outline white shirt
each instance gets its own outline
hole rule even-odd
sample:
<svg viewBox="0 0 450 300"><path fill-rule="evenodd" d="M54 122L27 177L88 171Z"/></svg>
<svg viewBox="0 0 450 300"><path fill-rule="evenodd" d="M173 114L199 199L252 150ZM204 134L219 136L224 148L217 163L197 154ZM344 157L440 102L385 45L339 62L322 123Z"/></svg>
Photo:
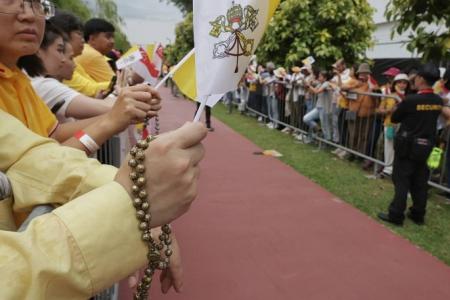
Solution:
<svg viewBox="0 0 450 300"><path fill-rule="evenodd" d="M56 105L62 101L64 101L64 103L61 107L56 113L56 116L61 123L67 122L71 120L66 115L67 108L73 99L81 94L65 85L57 80L53 78L41 77L31 77L31 83L36 92L43 100L47 105L51 109Z"/></svg>
<svg viewBox="0 0 450 300"><path fill-rule="evenodd" d="M350 69L346 69L340 74L341 78L341 81L343 85L347 84L351 79L351 73ZM333 96L333 101L331 101L335 104L337 103L340 96L340 88L337 87L334 91ZM337 76L334 76L331 81L332 83L337 85L339 80Z"/></svg>
<svg viewBox="0 0 450 300"><path fill-rule="evenodd" d="M294 85L293 92L294 90L294 99L295 103L297 101L299 96L304 96L305 94L304 83L305 77L302 73L298 73L293 75L291 81Z"/></svg>
<svg viewBox="0 0 450 300"><path fill-rule="evenodd" d="M319 85L318 88L320 89L324 89L324 91L323 92L318 94L317 100L316 107L321 108L323 108L326 114L327 113L328 114L332 112L332 103L333 93L331 89L331 86L329 82L325 81L325 82Z"/></svg>

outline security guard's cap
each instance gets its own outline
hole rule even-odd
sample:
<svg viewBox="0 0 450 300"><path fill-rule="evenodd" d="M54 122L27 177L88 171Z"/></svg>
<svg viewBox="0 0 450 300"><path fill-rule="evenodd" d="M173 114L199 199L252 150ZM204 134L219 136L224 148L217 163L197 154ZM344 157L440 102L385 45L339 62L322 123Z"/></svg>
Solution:
<svg viewBox="0 0 450 300"><path fill-rule="evenodd" d="M428 84L433 85L434 85L434 83L440 79L440 71L438 67L434 64L432 63L428 63L423 65L419 68L418 75L426 80Z"/></svg>

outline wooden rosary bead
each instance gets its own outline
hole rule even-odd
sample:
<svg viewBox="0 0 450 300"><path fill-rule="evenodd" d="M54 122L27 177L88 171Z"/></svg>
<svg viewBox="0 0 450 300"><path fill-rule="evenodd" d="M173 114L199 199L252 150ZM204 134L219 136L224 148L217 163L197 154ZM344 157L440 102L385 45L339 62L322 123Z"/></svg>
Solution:
<svg viewBox="0 0 450 300"><path fill-rule="evenodd" d="M144 272L145 274L141 279L134 295L134 299L141 300L147 300L149 291L152 282L152 278L156 269L163 270L167 269L170 262L169 257L173 255L173 251L170 247L172 240L170 239L171 229L169 225L162 226L162 232L159 236L159 241L153 239L150 230L150 224L152 217L150 211L150 203L148 200L148 194L145 188L146 184L145 171L146 169L143 163L145 159L145 154L144 150L148 148L150 142L155 138L149 137L145 140L141 141L131 149L130 154L132 157L127 164L132 168L129 177L133 183L132 188L132 192L136 197L132 199L133 205L136 209L136 217L139 221L139 228L142 240L148 248L148 265ZM156 130L159 135L159 123L157 122Z"/></svg>

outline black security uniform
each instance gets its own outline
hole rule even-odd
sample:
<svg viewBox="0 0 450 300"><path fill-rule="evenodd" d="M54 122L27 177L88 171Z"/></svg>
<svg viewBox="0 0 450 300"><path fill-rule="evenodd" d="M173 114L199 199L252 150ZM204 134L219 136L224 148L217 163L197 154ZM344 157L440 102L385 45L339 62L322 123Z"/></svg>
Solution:
<svg viewBox="0 0 450 300"><path fill-rule="evenodd" d="M408 191L410 193L413 201L413 205L410 209L410 215L412 219L422 223L426 212L427 196L427 184L429 177L429 170L427 164L427 160L435 144L435 140L438 116L440 116L443 104L443 100L431 90L422 90L418 94L407 96L405 100L399 104L392 116L392 122L401 124L394 143L395 153L393 175L393 180L395 187L395 196L389 208L389 217L393 222L402 223L404 219L404 213L406 208Z"/></svg>

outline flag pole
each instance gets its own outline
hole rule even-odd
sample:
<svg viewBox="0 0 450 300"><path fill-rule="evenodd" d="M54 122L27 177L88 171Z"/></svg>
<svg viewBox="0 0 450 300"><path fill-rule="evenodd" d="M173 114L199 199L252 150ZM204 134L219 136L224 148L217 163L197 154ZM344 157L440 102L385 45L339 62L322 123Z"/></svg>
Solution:
<svg viewBox="0 0 450 300"><path fill-rule="evenodd" d="M201 101L200 106L197 111L193 122L199 122L203 112L206 106L206 104L208 100L209 96L204 96Z"/></svg>
<svg viewBox="0 0 450 300"><path fill-rule="evenodd" d="M156 91L157 90L159 90L170 77L172 77L175 72L195 53L195 48L193 48L186 56L182 58L178 64L155 86Z"/></svg>

